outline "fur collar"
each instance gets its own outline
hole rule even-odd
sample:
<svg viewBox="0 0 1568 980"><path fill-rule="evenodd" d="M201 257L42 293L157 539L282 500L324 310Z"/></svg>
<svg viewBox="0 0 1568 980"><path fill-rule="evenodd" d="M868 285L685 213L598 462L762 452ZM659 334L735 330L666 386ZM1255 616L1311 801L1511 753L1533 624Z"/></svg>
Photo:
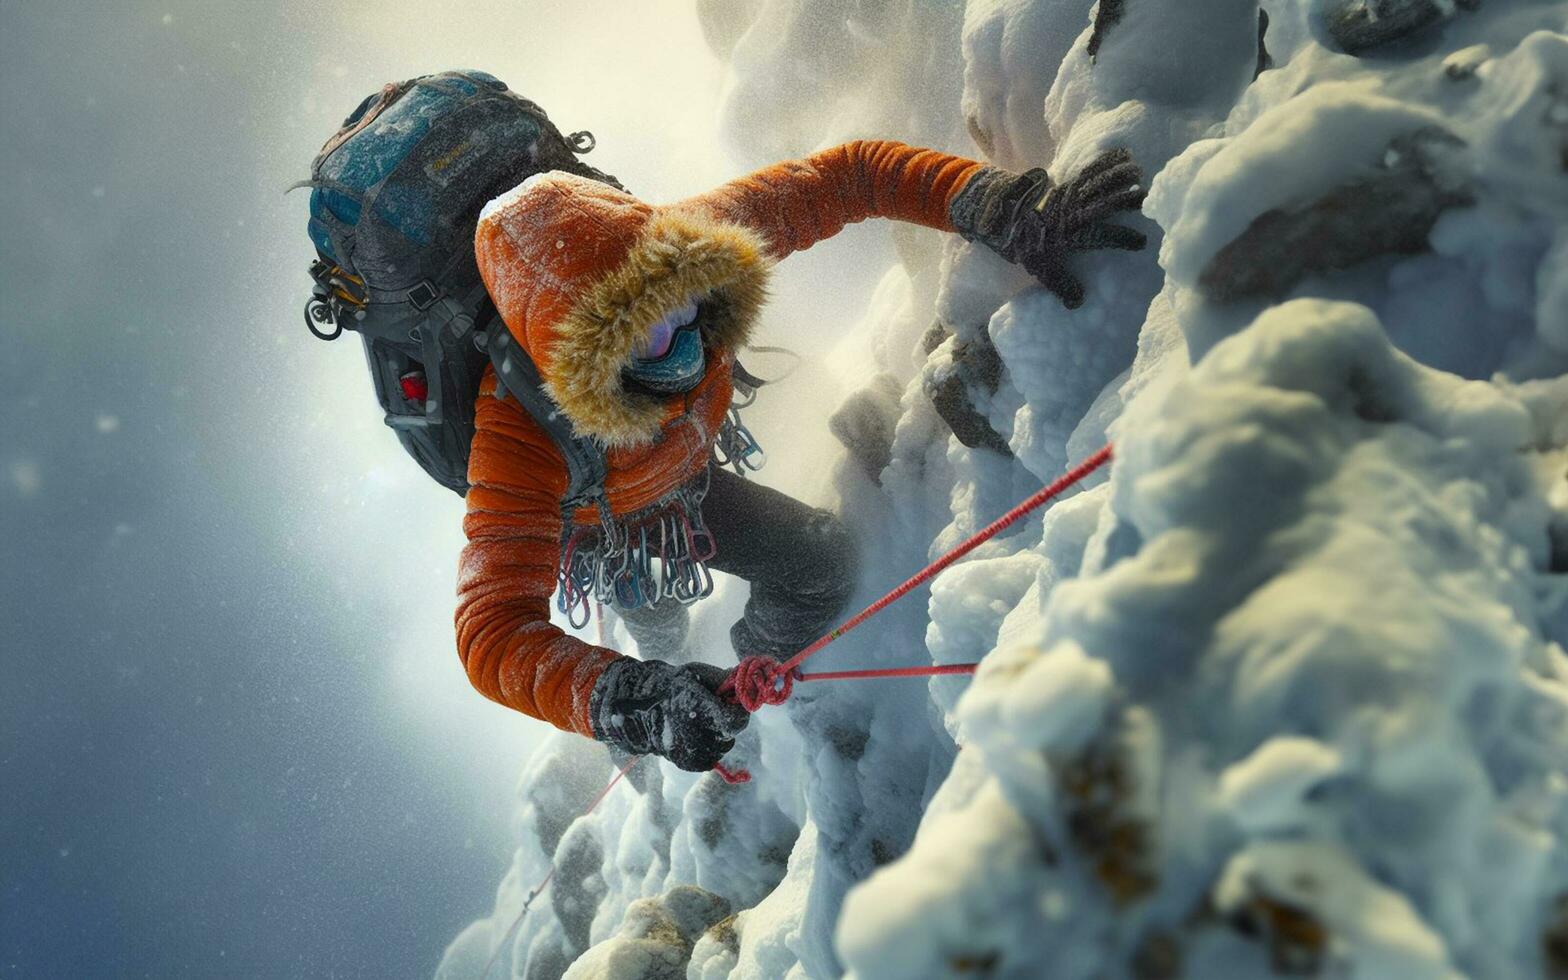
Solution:
<svg viewBox="0 0 1568 980"><path fill-rule="evenodd" d="M568 314L554 326L542 378L545 389L581 435L595 438L612 448L644 445L656 439L665 420L666 402L653 397L623 390L620 373L631 363L635 342L660 318L689 299L706 298L704 341L723 353L733 353L748 340L765 297L770 264L762 238L743 226L721 222L691 211L661 209L649 218L619 265L600 278L571 304Z"/></svg>

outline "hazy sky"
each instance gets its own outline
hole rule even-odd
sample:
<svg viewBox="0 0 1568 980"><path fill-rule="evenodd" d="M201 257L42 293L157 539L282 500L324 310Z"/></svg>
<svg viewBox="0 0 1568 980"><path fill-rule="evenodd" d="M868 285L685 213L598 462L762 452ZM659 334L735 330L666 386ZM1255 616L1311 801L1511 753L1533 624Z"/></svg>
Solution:
<svg viewBox="0 0 1568 980"><path fill-rule="evenodd" d="M346 112L384 81L458 66L488 69L546 107L564 130L593 128L601 148L589 159L655 200L696 192L752 163L725 156L712 132L723 72L704 49L688 2L196 2L0 2L0 385L6 417L0 443L0 786L0 976L425 976L459 928L487 910L507 860L514 781L539 725L477 698L456 663L450 621L462 502L423 477L380 424L356 341L324 345L307 337L298 311L308 288L304 194L282 195ZM835 242L780 281L780 305L794 320L769 329L800 346L831 342L870 287L863 267L886 261L886 247L866 237ZM789 285L827 267L851 271L801 300Z"/></svg>

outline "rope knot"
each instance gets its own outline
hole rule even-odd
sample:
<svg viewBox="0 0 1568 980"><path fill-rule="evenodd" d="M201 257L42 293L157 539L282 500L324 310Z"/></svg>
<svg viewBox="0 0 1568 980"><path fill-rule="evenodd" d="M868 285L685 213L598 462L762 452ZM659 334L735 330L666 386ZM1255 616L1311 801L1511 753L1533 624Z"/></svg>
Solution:
<svg viewBox="0 0 1568 980"><path fill-rule="evenodd" d="M750 656L740 661L720 688L720 693L728 694L748 712L755 713L764 705L782 705L791 695L798 671L788 668L778 660L764 656Z"/></svg>

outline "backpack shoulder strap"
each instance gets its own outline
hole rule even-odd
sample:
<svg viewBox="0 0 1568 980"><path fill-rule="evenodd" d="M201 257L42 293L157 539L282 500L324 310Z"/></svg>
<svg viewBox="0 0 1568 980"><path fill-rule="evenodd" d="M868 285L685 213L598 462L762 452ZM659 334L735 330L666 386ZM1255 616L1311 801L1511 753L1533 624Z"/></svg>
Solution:
<svg viewBox="0 0 1568 980"><path fill-rule="evenodd" d="M498 378L497 398L510 394L548 435L559 449L567 464L569 479L568 490L562 501L563 514L568 515L579 507L592 505L600 509L601 517L608 518L604 487L606 464L604 451L595 441L575 435L569 421L544 391L536 367L529 356L521 349L504 324L497 322L489 332L488 350Z"/></svg>

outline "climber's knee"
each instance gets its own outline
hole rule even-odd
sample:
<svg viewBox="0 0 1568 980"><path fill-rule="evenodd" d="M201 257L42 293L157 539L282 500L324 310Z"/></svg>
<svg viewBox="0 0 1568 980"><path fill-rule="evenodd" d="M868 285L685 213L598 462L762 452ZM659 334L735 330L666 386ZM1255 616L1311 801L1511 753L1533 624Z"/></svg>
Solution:
<svg viewBox="0 0 1568 980"><path fill-rule="evenodd" d="M808 526L807 532L810 538L809 560L802 563L807 566L808 591L819 597L821 606L830 616L837 613L848 600L858 581L859 565L859 548L854 536L837 516L827 511L818 511Z"/></svg>

